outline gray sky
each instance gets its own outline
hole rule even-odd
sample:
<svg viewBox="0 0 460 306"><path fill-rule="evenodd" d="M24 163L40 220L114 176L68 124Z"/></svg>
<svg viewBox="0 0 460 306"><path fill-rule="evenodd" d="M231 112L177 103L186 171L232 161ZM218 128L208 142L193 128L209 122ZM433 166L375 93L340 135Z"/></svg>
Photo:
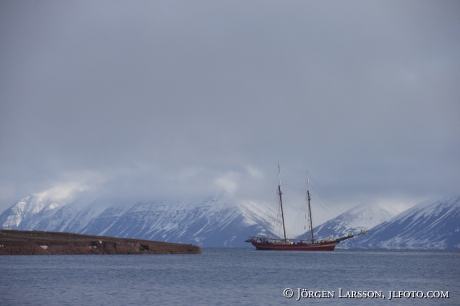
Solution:
<svg viewBox="0 0 460 306"><path fill-rule="evenodd" d="M460 193L460 1L386 1L0 1L0 198L2 211L26 195L52 189L63 194L84 190L108 190L127 197L185 197L228 192L239 198L257 200L271 199L276 187L277 162L283 167L283 180L301 185L305 182L303 171L308 168L313 179L338 203L344 206L382 201L411 205L426 198Z"/></svg>

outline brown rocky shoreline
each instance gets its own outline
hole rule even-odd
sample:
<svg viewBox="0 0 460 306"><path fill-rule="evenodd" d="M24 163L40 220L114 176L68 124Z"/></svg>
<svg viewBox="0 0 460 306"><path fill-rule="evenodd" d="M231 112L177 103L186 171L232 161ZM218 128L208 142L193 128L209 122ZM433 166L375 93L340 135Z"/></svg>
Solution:
<svg viewBox="0 0 460 306"><path fill-rule="evenodd" d="M70 255L83 254L201 254L201 250L199 246L188 244L173 243L134 239L87 235L59 232L31 231L5 230L0 230L0 255L62 255L66 254Z"/></svg>

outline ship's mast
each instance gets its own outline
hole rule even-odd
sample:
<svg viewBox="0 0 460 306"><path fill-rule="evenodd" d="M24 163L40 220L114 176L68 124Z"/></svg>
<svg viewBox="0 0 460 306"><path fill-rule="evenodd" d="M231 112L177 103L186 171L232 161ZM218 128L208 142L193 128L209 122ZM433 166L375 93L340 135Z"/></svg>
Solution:
<svg viewBox="0 0 460 306"><path fill-rule="evenodd" d="M285 242L286 240L286 236L285 225L283 209L282 200L281 182L280 175L280 166L278 163L278 175L279 179L278 192L280 202L281 214L282 218L282 222L284 237Z"/></svg>
<svg viewBox="0 0 460 306"><path fill-rule="evenodd" d="M312 222L311 207L310 200L311 202L310 191L310 186L308 174L308 171L306 171L307 181L307 191L308 209L310 225L311 239L312 243L314 243L314 236Z"/></svg>

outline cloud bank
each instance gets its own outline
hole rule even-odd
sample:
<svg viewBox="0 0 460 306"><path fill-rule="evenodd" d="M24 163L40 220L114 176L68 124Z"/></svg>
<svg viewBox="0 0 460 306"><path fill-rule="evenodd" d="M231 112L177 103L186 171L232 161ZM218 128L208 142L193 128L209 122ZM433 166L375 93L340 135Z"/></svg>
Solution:
<svg viewBox="0 0 460 306"><path fill-rule="evenodd" d="M277 162L281 163L285 180L304 184L304 172L307 168L314 179L340 204L379 201L383 198L418 199L460 192L460 144L460 90L457 83L460 78L460 6L457 2L407 1L355 1L344 3L329 1L220 1L116 2L13 1L0 3L0 199L3 210L21 197L78 181L81 185L116 191L125 197L186 197L227 192L241 199L270 200L277 184Z"/></svg>

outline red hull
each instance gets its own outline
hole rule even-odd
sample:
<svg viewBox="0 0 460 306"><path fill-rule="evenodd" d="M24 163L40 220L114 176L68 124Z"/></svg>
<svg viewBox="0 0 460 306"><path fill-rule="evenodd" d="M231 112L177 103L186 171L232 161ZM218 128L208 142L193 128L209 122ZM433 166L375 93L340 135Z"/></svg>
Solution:
<svg viewBox="0 0 460 306"><path fill-rule="evenodd" d="M339 243L335 241L329 242L323 242L311 244L307 244L303 243L299 244L286 244L264 243L251 241L252 245L255 246L257 250L267 250L290 251L334 251L335 246Z"/></svg>

